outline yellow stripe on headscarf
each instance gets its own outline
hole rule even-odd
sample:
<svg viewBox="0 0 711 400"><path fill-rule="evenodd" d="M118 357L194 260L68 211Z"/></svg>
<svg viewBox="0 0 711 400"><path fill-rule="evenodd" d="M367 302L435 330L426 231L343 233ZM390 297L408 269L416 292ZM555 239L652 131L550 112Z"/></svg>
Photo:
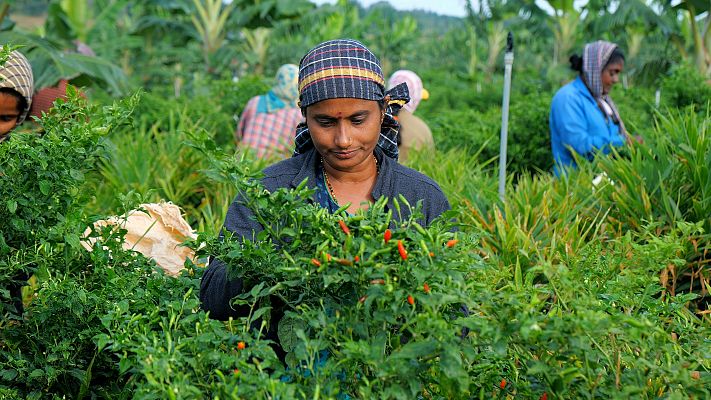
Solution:
<svg viewBox="0 0 711 400"><path fill-rule="evenodd" d="M369 70L350 68L331 68L318 71L304 78L299 86L300 93L308 85L320 79L332 77L355 77L369 79L381 85L384 85L384 79L380 75Z"/></svg>

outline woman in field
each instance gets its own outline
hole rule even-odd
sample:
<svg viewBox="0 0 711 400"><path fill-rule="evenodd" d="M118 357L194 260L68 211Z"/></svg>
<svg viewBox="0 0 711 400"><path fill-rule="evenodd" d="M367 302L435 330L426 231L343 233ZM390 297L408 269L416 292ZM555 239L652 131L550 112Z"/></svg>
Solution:
<svg viewBox="0 0 711 400"><path fill-rule="evenodd" d="M556 175L560 175L563 169L570 167L577 167L572 152L591 160L597 152L608 154L613 147L623 146L628 139L624 124L614 103L609 95L613 86L618 83L625 61L622 51L613 43L602 41L586 44L582 58L576 54L570 57L571 68L580 73L576 79L559 90L554 97L551 106L549 121L551 136L551 142Z"/></svg>
<svg viewBox="0 0 711 400"><path fill-rule="evenodd" d="M11 131L13 130L25 120L29 112L31 106L34 83L32 71L30 64L23 54L17 51L12 51L4 64L0 68L0 143L8 138Z"/></svg>
<svg viewBox="0 0 711 400"><path fill-rule="evenodd" d="M345 205L349 214L367 208L380 197L394 198L401 194L412 204L423 199L424 223L428 224L450 207L447 199L437 184L425 175L398 164L397 123L392 114L409 100L407 88L403 83L386 92L380 62L373 53L357 40L342 39L324 42L313 48L302 58L299 69L299 84L300 106L306 121L297 127L294 156L265 169L262 183L269 192L281 188L294 188L305 179L315 192L311 201L332 212ZM200 296L203 307L213 318L222 320L243 315L230 306L230 299L251 288L242 287L242 280L228 280L225 264L215 258L210 264L202 279ZM252 217L252 211L241 203L239 196L230 206L223 228L247 240L252 240L262 228ZM281 315L273 315L269 337L277 342L276 327ZM403 210L402 218L408 218L408 210Z"/></svg>
<svg viewBox="0 0 711 400"><path fill-rule="evenodd" d="M299 94L297 85L298 67L292 64L284 64L278 70L275 78L276 82L270 91L263 95L253 97L247 104L242 112L235 135L235 140L255 151L258 157L263 158L278 154L283 158L288 157L290 150L293 146L293 133L295 128L303 119L297 104Z"/></svg>
<svg viewBox="0 0 711 400"><path fill-rule="evenodd" d="M423 86L421 78L415 73L409 70L398 70L392 74L388 81L388 87L392 88L397 85L402 83L406 83L409 90L410 100L398 114L398 121L401 126L399 134L400 142L399 148L401 160L406 160L408 153L412 150L421 150L426 149L433 150L435 146L431 130L426 123L414 114L421 100L425 100L429 98L429 93Z"/></svg>
<svg viewBox="0 0 711 400"><path fill-rule="evenodd" d="M31 104L34 84L32 69L27 59L19 51L11 51L6 61L0 68L0 142L6 140L12 131L25 120L29 112ZM6 288L9 293L12 305L8 312L18 318L22 316L23 310L21 287L26 283L28 276L23 273L14 277L13 282Z"/></svg>

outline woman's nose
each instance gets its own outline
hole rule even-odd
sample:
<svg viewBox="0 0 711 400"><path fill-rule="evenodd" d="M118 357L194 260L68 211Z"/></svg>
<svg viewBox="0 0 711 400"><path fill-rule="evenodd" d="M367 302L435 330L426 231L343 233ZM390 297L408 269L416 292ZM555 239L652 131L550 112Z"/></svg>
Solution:
<svg viewBox="0 0 711 400"><path fill-rule="evenodd" d="M349 129L348 124L340 123L336 134L335 141L336 146L343 148L348 148L352 142L351 133Z"/></svg>

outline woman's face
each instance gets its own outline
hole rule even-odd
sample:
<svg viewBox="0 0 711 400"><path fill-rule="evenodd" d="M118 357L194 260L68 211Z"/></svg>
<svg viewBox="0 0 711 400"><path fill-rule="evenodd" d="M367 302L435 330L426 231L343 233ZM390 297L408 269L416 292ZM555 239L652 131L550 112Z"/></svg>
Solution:
<svg viewBox="0 0 711 400"><path fill-rule="evenodd" d="M601 78L603 89L601 93L605 95L609 93L613 86L619 82L619 76L622 71L624 67L624 62L625 61L621 60L616 62L608 64L603 70L601 74Z"/></svg>
<svg viewBox="0 0 711 400"><path fill-rule="evenodd" d="M374 149L378 141L383 117L383 113L377 101L348 98L323 100L306 108L306 121L315 147L328 165L337 170L347 172L357 170L359 166L369 166Z"/></svg>
<svg viewBox="0 0 711 400"><path fill-rule="evenodd" d="M11 94L0 92L0 138L2 138L15 128L21 112L21 110L18 110L19 106L18 98Z"/></svg>

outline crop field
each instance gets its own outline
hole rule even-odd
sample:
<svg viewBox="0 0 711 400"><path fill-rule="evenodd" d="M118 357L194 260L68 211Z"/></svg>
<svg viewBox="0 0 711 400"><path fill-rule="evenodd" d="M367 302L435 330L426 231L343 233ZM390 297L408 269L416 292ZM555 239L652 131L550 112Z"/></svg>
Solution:
<svg viewBox="0 0 711 400"><path fill-rule="evenodd" d="M711 14L708 1L593 1L581 6L570 1L466 1L467 16L459 19L421 11L397 11L385 1L368 7L344 0L318 7L307 0L193 0L137 2L125 0L34 1L0 5L0 43L19 46L32 64L37 90L68 79L68 95L40 118L23 123L0 147L0 399L711 399ZM366 212L332 214L306 200L313 194L306 186L267 192L256 179L277 157L260 159L234 139L236 121L250 99L271 89L278 66L295 63L318 42L343 37L359 39L380 57L386 77L399 68L417 71L430 94L416 112L431 128L437 150L412 152L404 163L437 181L453 207L429 226L422 224L422 206L398 197L392 210L380 198ZM621 81L611 93L629 132L644 139L587 162L562 177L554 176L549 125L550 101L561 86L576 77L567 58L597 38L616 42L627 57ZM165 273L155 260L123 245L127 230L96 223L163 200L177 205L194 233L180 245L192 254L179 273ZM219 257L250 289L231 301L247 315L226 321L212 320L199 301L201 279L210 257ZM504 78L503 50L509 30L516 40L509 114L506 193L499 198L497 181ZM264 228L255 241L243 241L220 233L229 205L240 192ZM24 313L17 315L9 287L20 281ZM285 355L277 352L267 332L276 332ZM93 56L75 52L77 40L91 48ZM411 209L411 217L392 223L403 209ZM269 318L276 309L285 315L278 322Z"/></svg>

